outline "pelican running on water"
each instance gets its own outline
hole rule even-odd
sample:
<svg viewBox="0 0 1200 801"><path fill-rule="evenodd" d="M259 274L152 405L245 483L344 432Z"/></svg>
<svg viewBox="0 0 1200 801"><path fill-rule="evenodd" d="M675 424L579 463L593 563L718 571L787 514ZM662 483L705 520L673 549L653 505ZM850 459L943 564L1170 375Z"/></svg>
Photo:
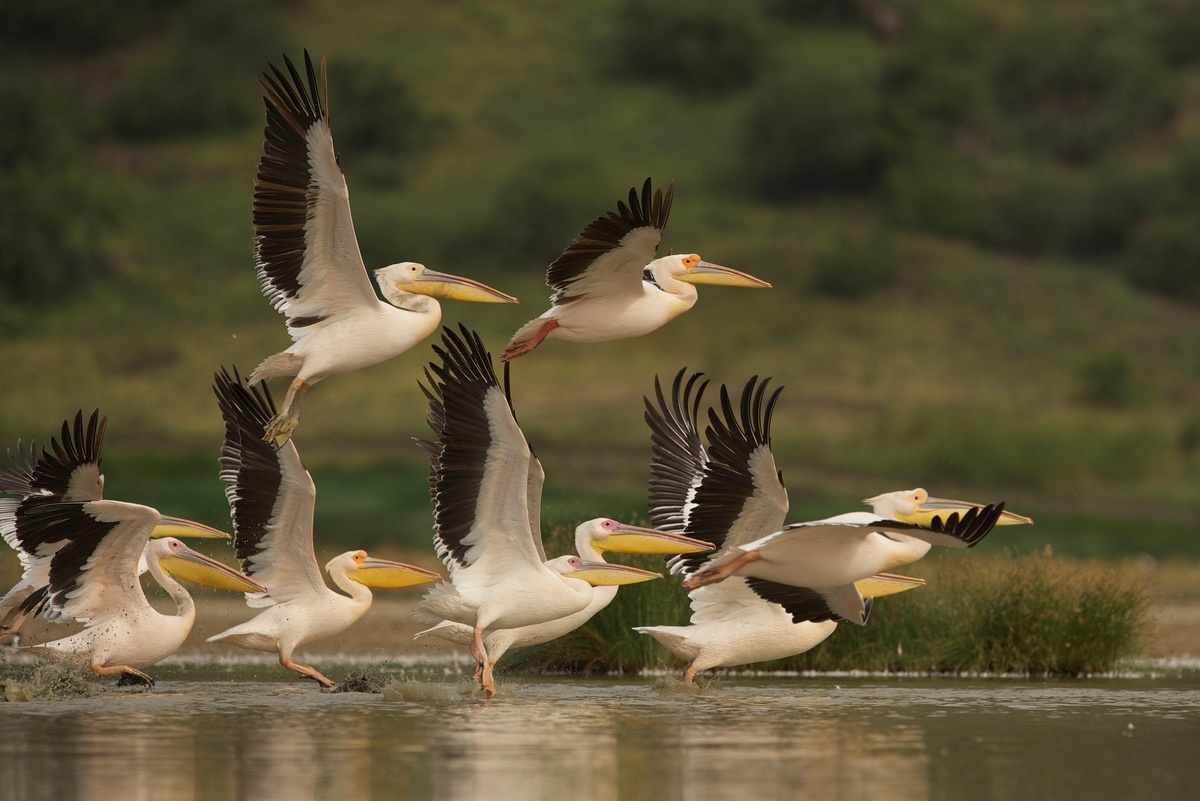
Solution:
<svg viewBox="0 0 1200 801"><path fill-rule="evenodd" d="M207 639L211 642L226 641L245 648L276 653L282 666L331 688L335 683L311 666L292 660L295 648L342 632L364 615L372 604L371 587L406 587L439 578L439 574L403 563L374 558L361 550L348 551L333 558L325 567L333 582L345 595L329 589L321 577L314 550L313 533L315 486L291 440L277 449L264 440L264 429L276 411L266 387L251 389L224 370L214 376L214 387L226 429L219 462L234 525L234 545L244 571L269 587L267 591L246 594L249 606L267 608L248 621Z"/></svg>
<svg viewBox="0 0 1200 801"><path fill-rule="evenodd" d="M576 528L575 541L578 557L590 562L605 562L604 552L662 555L709 551L711 547L709 543L657 530L625 525L609 519L599 519L585 522ZM493 668L508 651L545 643L574 631L609 605L616 596L618 585L594 587L591 602L582 610L560 618L518 628L493 630L485 636L484 642L489 661ZM437 625L420 632L414 637L433 636L462 645L470 645L473 638L473 627L451 621L443 621ZM540 496L543 473L531 453L531 477L530 494ZM538 547L541 558L545 561L538 517L532 515L530 519L534 544ZM551 561L552 568L570 558L563 556Z"/></svg>
<svg viewBox="0 0 1200 801"><path fill-rule="evenodd" d="M594 586L613 586L658 578L658 573L571 556L546 561L536 521L540 506L541 471L498 383L492 360L478 335L461 326L462 336L444 328L441 347L433 346L442 363L431 363L426 372L429 421L437 440L423 446L431 456L430 488L434 506L436 551L449 569L449 581L436 584L418 605L414 616L427 623L450 621L471 627L471 651L479 666L477 678L490 699L495 693L493 665L484 637L496 629L515 629L561 619L585 610L594 599ZM613 536L626 527L602 518L583 525L584 530L608 528Z"/></svg>
<svg viewBox="0 0 1200 801"><path fill-rule="evenodd" d="M647 398L647 416L656 453L651 482L651 519L662 528L660 516L684 527L688 535L714 543L717 549L712 555L683 555L674 560L673 569L686 575L685 588L692 590L737 575L777 585L771 591L781 595L803 587L805 596L819 597L832 614L848 620L861 620L866 609L853 582L919 560L934 544L959 548L973 547L996 525L1031 523L1031 519L1004 511L1003 503L985 506L969 502L930 498L924 489L884 494L868 500L876 513L854 512L825 519L782 526L787 510L787 495L769 447L769 421L780 390L766 396L767 381L750 380L742 394L739 415L722 387L720 412L709 410L709 448L703 452L694 426L678 421L696 418L700 392L693 398L689 392L699 377L694 375L682 392L683 370L676 376L673 403L668 405L659 386L657 409ZM700 451L706 461L702 480L696 481L695 462ZM678 510L702 506L705 512L691 511L682 522Z"/></svg>
<svg viewBox="0 0 1200 801"><path fill-rule="evenodd" d="M195 620L195 602L171 574L206 585L234 591L264 591L264 587L227 566L193 550L175 537L148 539L164 519L153 507L98 498L103 482L98 472L98 449L104 426L93 414L87 433L82 434L82 414L76 416L75 437L62 436L72 442L39 460L24 474L36 489L22 499L2 523L25 554L34 554L33 567L45 570L46 594L42 613L50 621L74 620L85 624L83 631L26 649L43 656L67 661L84 660L96 675L120 674L154 684L142 669L175 652L184 642ZM148 602L139 579L140 562L175 603L175 614L161 614ZM175 519L173 523L220 536L225 535L201 524ZM24 580L36 587L36 577L27 572ZM85 501L66 499L92 495Z"/></svg>
<svg viewBox="0 0 1200 801"><path fill-rule="evenodd" d="M251 383L275 377L294 376L280 411L267 427L267 439L283 444L299 422L301 398L310 386L327 376L374 365L407 351L437 329L441 317L437 298L484 302L518 302L514 298L475 281L430 270L420 263L401 262L374 271L384 302L379 301L366 273L352 222L347 187L333 143L327 100L326 68L323 60L319 78L306 50L304 77L285 56L286 74L273 65L260 81L266 107L265 144L256 175L252 210L257 271L264 295L287 319L287 329L294 342L288 349L264 360L250 375Z"/></svg>
<svg viewBox="0 0 1200 801"><path fill-rule="evenodd" d="M572 342L599 342L640 336L655 330L691 308L697 300L696 284L769 288L770 284L740 271L704 262L695 252L655 258L673 201L673 182L664 196L660 188L651 194L651 179L646 179L639 198L635 187L630 189L628 205L618 201L616 213L611 211L590 223L548 268L546 282L554 290L550 309L518 330L500 357L506 362L531 352L547 337Z"/></svg>
<svg viewBox="0 0 1200 801"><path fill-rule="evenodd" d="M47 503L96 501L103 498L104 477L100 472L100 454L107 418L100 418L96 409L85 424L81 410L73 419L62 422L61 441L52 437L49 450L43 448L39 457L33 442L26 452L19 443L16 456L9 452L10 470L0 471L0 493L18 497L0 499L0 535L17 553L23 568L22 578L0 600L0 641L17 633L26 620L44 606L48 596L51 561L71 530L63 528L17 529L17 518ZM229 539L229 535L205 525L180 518L163 516L150 533L150 539L173 537ZM144 552L138 570L139 575L149 570ZM147 541L144 551L152 545Z"/></svg>

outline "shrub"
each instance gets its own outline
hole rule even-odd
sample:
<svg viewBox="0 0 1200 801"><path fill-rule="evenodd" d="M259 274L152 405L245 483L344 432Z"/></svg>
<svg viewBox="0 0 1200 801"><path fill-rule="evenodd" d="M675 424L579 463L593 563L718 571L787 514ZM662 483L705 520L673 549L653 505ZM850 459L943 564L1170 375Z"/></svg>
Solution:
<svg viewBox="0 0 1200 801"><path fill-rule="evenodd" d="M814 650L773 665L788 669L959 672L964 671L1030 674L1079 675L1113 670L1121 659L1133 656L1144 643L1140 641L1148 601L1144 586L1124 568L1051 556L1048 551L1020 556L976 554L943 556L905 568L903 572L929 577L930 586L877 601L867 627L841 625L831 638Z"/></svg>
<svg viewBox="0 0 1200 801"><path fill-rule="evenodd" d="M988 230L987 210L976 171L971 164L947 149L931 146L923 148L915 148L893 160L888 166L883 191L883 198L888 217L897 224L909 228L977 240L986 239Z"/></svg>
<svg viewBox="0 0 1200 801"><path fill-rule="evenodd" d="M0 127L0 194L14 200L0 217L0 299L41 302L55 299L71 289L79 289L105 265L102 231L109 222L110 205L93 180L82 157L81 139L91 134L91 108L68 89L54 83L34 80L0 88L0 101L9 124Z"/></svg>
<svg viewBox="0 0 1200 801"><path fill-rule="evenodd" d="M744 118L741 149L747 174L754 188L765 197L778 199L831 192L857 191L871 187L879 178L882 161L882 143L879 124L879 101L873 76L853 67L817 61L777 76L756 93Z"/></svg>
<svg viewBox="0 0 1200 801"><path fill-rule="evenodd" d="M151 26L154 19L152 12L156 0L129 0L123 3L95 2L91 0L39 0L33 3L26 0L0 0L0 18L5 22L0 28L0 41L21 45L62 51L67 53L90 52L118 43Z"/></svg>
<svg viewBox="0 0 1200 801"><path fill-rule="evenodd" d="M761 66L764 37L758 18L741 5L712 0L684 3L667 0L629 0L621 12L618 36L623 69L640 78L669 81L686 90L703 93L728 91L750 83Z"/></svg>
<svg viewBox="0 0 1200 801"><path fill-rule="evenodd" d="M1200 223L1195 214L1188 215L1181 214L1149 220L1133 234L1126 252L1126 261L1129 280L1137 287L1183 300L1194 302L1200 301Z"/></svg>
<svg viewBox="0 0 1200 801"><path fill-rule="evenodd" d="M236 129L248 125L256 116L254 101L257 86L246 80L244 71L231 70L216 50L198 48L180 52L164 61L150 63L127 78L109 104L108 112L111 130L119 137L138 140L193 136Z"/></svg>
<svg viewBox="0 0 1200 801"><path fill-rule="evenodd" d="M1134 398L1136 386L1132 359L1125 351L1114 351L1093 357L1082 364L1080 370L1080 397L1083 402L1094 405L1118 408L1128 406Z"/></svg>
<svg viewBox="0 0 1200 801"><path fill-rule="evenodd" d="M841 238L832 248L816 254L808 287L817 294L844 299L857 299L886 290L894 285L899 275L899 263L892 237L885 232L876 232L865 236Z"/></svg>
<svg viewBox="0 0 1200 801"><path fill-rule="evenodd" d="M340 60L329 68L330 113L339 149L349 152L374 151L392 156L409 152L428 140L431 122L423 112L406 83L396 75L389 63L375 61Z"/></svg>

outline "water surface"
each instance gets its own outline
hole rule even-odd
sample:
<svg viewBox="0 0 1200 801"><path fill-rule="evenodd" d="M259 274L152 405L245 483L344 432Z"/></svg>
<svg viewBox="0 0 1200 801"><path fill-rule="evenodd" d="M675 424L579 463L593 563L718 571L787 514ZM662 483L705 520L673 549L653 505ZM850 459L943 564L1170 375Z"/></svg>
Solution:
<svg viewBox="0 0 1200 801"><path fill-rule="evenodd" d="M698 695L684 692L674 680L501 676L501 695L484 704L461 677L445 676L394 686L385 694L324 693L267 668L199 674L194 670L159 671L158 687L148 694L106 689L95 696L59 702L0 703L0 799L228 799L650 799L957 799L1156 799L1180 797L1200 787L1200 679L1192 677L1056 681L902 678L726 677Z"/></svg>

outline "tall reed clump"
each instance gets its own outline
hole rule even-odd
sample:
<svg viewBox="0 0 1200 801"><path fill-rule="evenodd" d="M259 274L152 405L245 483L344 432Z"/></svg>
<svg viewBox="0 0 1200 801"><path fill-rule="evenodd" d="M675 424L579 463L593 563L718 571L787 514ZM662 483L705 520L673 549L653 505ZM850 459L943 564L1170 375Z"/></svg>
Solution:
<svg viewBox="0 0 1200 801"><path fill-rule="evenodd" d="M903 571L928 578L930 586L876 602L868 627L842 625L824 644L810 652L778 662L774 667L803 670L876 670L937 673L960 672L1077 675L1113 670L1119 660L1135 654L1140 646L1147 598L1143 584L1127 570L1108 564L1055 557L1048 550L1024 555L975 555L965 558L944 557Z"/></svg>
<svg viewBox="0 0 1200 801"><path fill-rule="evenodd" d="M867 627L842 624L827 641L807 653L754 667L769 670L868 671L952 673L956 672L1077 675L1111 671L1121 659L1138 653L1148 598L1140 580L1120 566L1054 556L1049 551L1020 555L954 554L917 564L901 572L928 578L929 586L877 601ZM633 633L632 626L685 623L688 616L687 597L674 578L623 588L610 606L573 634L529 651L512 664L526 667L630 673L644 667L679 665L678 661L649 638ZM654 569L656 559L621 558L625 562Z"/></svg>

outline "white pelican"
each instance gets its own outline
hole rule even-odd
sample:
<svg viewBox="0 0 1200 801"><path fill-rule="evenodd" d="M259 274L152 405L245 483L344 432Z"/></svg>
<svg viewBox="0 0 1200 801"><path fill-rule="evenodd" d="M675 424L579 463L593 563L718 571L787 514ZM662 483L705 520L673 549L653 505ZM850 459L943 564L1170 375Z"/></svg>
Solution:
<svg viewBox="0 0 1200 801"><path fill-rule="evenodd" d="M264 440L264 429L275 414L274 404L266 387L250 389L224 370L214 375L214 388L225 424L225 437L219 461L234 526L234 546L244 572L270 587L268 591L246 594L250 607L267 607L253 619L208 638L209 642L226 641L245 648L276 653L282 666L329 688L335 683L311 666L294 661L291 654L300 645L332 636L345 630L365 614L373 602L370 587L404 587L440 578L439 574L413 566L371 557L363 550L348 551L333 558L325 567L335 585L347 595L330 590L322 579L315 556L313 538L315 486L291 440L278 449Z"/></svg>
<svg viewBox="0 0 1200 801"><path fill-rule="evenodd" d="M428 418L437 440L424 446L431 455L431 494L435 509L435 547L449 570L449 579L430 590L414 612L418 619L436 624L446 619L472 628L471 651L480 667L478 678L489 699L496 693L491 660L484 641L485 634L496 629L513 629L560 619L584 610L594 599L593 586L617 585L658 578L658 573L571 556L547 562L532 522L540 501L540 471L497 380L493 362L478 335L461 326L462 337L444 328L442 339L445 349L433 346L443 363L431 363L425 373L430 386L423 388L430 402ZM610 521L593 521L602 526Z"/></svg>
<svg viewBox="0 0 1200 801"><path fill-rule="evenodd" d="M691 253L654 258L673 202L673 182L664 197L660 188L651 197L651 179L643 184L640 203L635 187L630 189L628 206L619 201L617 213L611 211L590 223L548 268L546 282L554 290L550 309L518 330L501 356L506 362L531 352L547 337L573 342L599 342L640 336L655 330L691 308L698 298L694 284L769 288L772 284L736 270L712 264Z"/></svg>
<svg viewBox="0 0 1200 801"><path fill-rule="evenodd" d="M82 410L70 421L63 421L60 441L52 437L49 451L43 448L39 457L33 442L26 453L19 443L16 456L9 452L10 470L0 472L0 492L19 497L0 499L0 535L17 553L23 568L22 578L0 600L0 641L14 635L28 617L41 608L47 597L51 560L65 540L47 540L48 531L18 530L16 519L39 505L60 501L89 501L102 499L104 478L99 469L101 447L107 420L95 410L84 427ZM163 515L150 534L150 538L177 537L230 539L228 534L195 522ZM149 569L144 554L139 563L139 576ZM63 529L50 529L56 537L65 533Z"/></svg>
<svg viewBox="0 0 1200 801"><path fill-rule="evenodd" d="M334 146L330 126L325 63L322 59L320 83L307 50L305 54L306 79L285 56L289 77L273 65L259 82L264 94L266 117L264 152L258 166L252 207L257 271L264 295L286 318L293 346L264 360L250 375L251 383L275 377L294 376L279 414L268 427L267 437L282 445L298 423L300 399L310 386L327 376L374 365L408 350L436 330L441 317L437 297L480 302L518 302L514 298L475 281L429 270L415 262L395 263L374 272L385 302L379 301L367 277L352 223L347 187Z"/></svg>
<svg viewBox="0 0 1200 801"><path fill-rule="evenodd" d="M82 502L51 501L25 509L16 519L17 537L23 541L65 541L51 559L46 616L51 621L74 619L87 627L75 634L26 649L41 655L64 660L85 659L93 672L100 675L123 674L153 684L153 680L140 669L153 664L178 650L190 632L195 618L195 606L189 594L170 574L180 575L198 583L243 591L265 591L264 587L227 566L188 548L181 540L171 537L145 542L161 519L157 509L108 499ZM138 562L144 551L149 572L175 602L176 614L161 614L148 603L138 577Z"/></svg>
<svg viewBox="0 0 1200 801"><path fill-rule="evenodd" d="M932 544L971 548L996 525L1032 522L1027 518L1003 511L1003 504L983 507L972 503L929 498L923 489L872 498L878 513L852 513L822 520L783 526L788 510L787 492L770 448L770 420L782 387L767 395L768 381L748 380L736 412L724 385L720 392L720 410L709 409L708 449L701 442L696 418L705 386L697 373L684 384L685 369L676 375L669 404L656 379L656 404L646 399L646 419L651 429L652 461L650 492L651 521L662 529L679 531L714 544L716 553L682 555L671 561L672 571L685 577L684 586L690 591L734 575L747 576L749 587L768 600L778 601L798 592L807 605L819 596L830 617L864 623L867 609L855 582L920 559Z"/></svg>
<svg viewBox="0 0 1200 801"><path fill-rule="evenodd" d="M685 683L694 683L697 674L711 668L736 666L785 658L810 650L832 634L839 622L834 616L818 620L803 619L803 613L794 612L779 603L767 600L748 585L750 579L734 576L720 583L695 589L689 593L692 611L689 626L635 626L636 631L653 636L660 644L688 663L683 676ZM925 580L889 574L879 574L856 582L857 591L868 600L868 611L872 598L901 592L925 585Z"/></svg>
<svg viewBox="0 0 1200 801"><path fill-rule="evenodd" d="M603 552L661 555L708 551L712 548L708 543L661 531L623 524L609 519L596 519L580 524L575 531L576 550L580 558L592 562L605 562ZM580 627L609 605L616 596L618 585L594 587L591 602L581 610L561 618L512 629L494 629L485 636L484 643L490 664L493 668L508 651L545 643L558 638ZM442 621L438 625L415 634L415 638L433 636L462 645L470 645L474 635L473 627L451 621ZM539 521L530 517L534 545L542 549ZM535 486L530 491L540 496L542 471L536 466L530 475L537 477ZM552 565L570 557L559 557L547 563ZM532 462L536 462L536 456L531 455Z"/></svg>

